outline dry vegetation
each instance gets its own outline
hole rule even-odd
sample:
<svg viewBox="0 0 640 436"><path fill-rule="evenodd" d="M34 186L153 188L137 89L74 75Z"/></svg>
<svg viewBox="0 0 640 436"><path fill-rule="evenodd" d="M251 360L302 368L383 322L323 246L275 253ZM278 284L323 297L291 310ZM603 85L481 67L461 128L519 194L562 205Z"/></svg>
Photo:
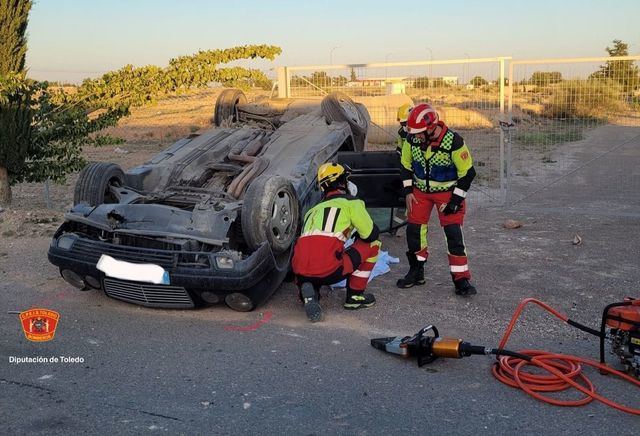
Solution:
<svg viewBox="0 0 640 436"><path fill-rule="evenodd" d="M103 132L123 139L128 144L169 143L210 126L216 99L223 88L212 88L187 93L162 99L156 103L146 106L132 109L130 116L120 120L116 126Z"/></svg>

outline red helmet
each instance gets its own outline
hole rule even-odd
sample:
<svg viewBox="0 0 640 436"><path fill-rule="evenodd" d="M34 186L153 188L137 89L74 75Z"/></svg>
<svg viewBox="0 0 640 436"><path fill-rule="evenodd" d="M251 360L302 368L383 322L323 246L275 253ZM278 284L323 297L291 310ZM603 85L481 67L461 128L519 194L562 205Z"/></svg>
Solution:
<svg viewBox="0 0 640 436"><path fill-rule="evenodd" d="M426 103L422 103L415 106L411 111L407 120L408 133L414 134L423 132L436 126L439 120L437 111L430 105Z"/></svg>

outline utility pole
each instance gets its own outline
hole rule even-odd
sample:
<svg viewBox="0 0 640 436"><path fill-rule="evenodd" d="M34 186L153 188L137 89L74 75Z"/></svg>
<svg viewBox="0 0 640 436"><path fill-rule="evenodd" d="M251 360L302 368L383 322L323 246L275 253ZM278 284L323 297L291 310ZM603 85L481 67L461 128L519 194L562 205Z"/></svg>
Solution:
<svg viewBox="0 0 640 436"><path fill-rule="evenodd" d="M428 77L429 75L428 87L430 87L429 84L431 83L432 77L432 64L430 64L429 67L429 72ZM433 55L432 50L431 48L427 46L426 49L427 50L429 51L429 60L432 61L433 61Z"/></svg>
<svg viewBox="0 0 640 436"><path fill-rule="evenodd" d="M329 57L330 61L330 65L333 65L333 53L335 49L339 48L339 46L337 46L333 47L330 51L330 55Z"/></svg>
<svg viewBox="0 0 640 436"><path fill-rule="evenodd" d="M388 78L388 67L385 66L385 85ZM388 63L388 58L394 53L387 53L385 56L385 63Z"/></svg>
<svg viewBox="0 0 640 436"><path fill-rule="evenodd" d="M464 74L463 81L466 82L470 79L468 79L469 73L469 62L466 63L465 67L465 71L466 71ZM464 53L467 59L467 62L470 59L470 55L468 53Z"/></svg>

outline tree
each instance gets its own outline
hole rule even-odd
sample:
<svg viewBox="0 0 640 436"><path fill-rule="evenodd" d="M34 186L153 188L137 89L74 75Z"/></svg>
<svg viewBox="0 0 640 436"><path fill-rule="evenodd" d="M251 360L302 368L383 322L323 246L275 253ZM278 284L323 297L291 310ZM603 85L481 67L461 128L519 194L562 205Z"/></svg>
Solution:
<svg viewBox="0 0 640 436"><path fill-rule="evenodd" d="M622 85L625 92L631 92L640 86L640 69L636 66L632 60L616 60L612 61L607 61L605 65L600 66L599 70L590 76L591 79L611 79L617 81ZM613 47L605 47L610 57L615 57L628 56L628 44L617 39L613 41Z"/></svg>
<svg viewBox="0 0 640 436"><path fill-rule="evenodd" d="M481 86L488 85L488 81L487 80L480 76L476 76L469 82L475 87L479 87Z"/></svg>
<svg viewBox="0 0 640 436"><path fill-rule="evenodd" d="M170 60L168 67L162 68L156 66L134 67L130 65L108 73L99 78L86 80L71 94L45 83L26 79L23 74L14 73L0 78L0 181L0 201L10 202L10 184L22 182L39 182L49 179L61 183L67 174L81 169L85 163L82 154L82 147L89 144L104 145L114 139L97 132L116 124L118 120L129 113L129 108L149 103L161 96L196 88L206 87L210 82L217 82L227 86L266 86L268 80L262 71L238 67L218 68L218 65L241 59L258 57L272 59L282 51L279 47L263 45L252 45L219 50L202 51L190 56L183 56ZM12 17L10 11L5 16Z"/></svg>
<svg viewBox="0 0 640 436"><path fill-rule="evenodd" d="M331 85L331 80L328 76L328 74L324 71L314 71L309 79L310 82L319 87L321 87Z"/></svg>
<svg viewBox="0 0 640 436"><path fill-rule="evenodd" d="M30 103L32 95L29 87L24 84L24 67L27 47L26 42L26 31L28 20L28 15L32 5L31 0L0 0L0 204L6 204L11 203L10 172L21 167L28 152L32 131L32 113Z"/></svg>
<svg viewBox="0 0 640 436"><path fill-rule="evenodd" d="M350 81L353 82L357 81L357 77L355 71L353 67L351 67L350 72Z"/></svg>
<svg viewBox="0 0 640 436"><path fill-rule="evenodd" d="M451 86L447 84L442 77L438 77L433 79L432 79L429 86L435 88L441 88L447 87Z"/></svg>
<svg viewBox="0 0 640 436"><path fill-rule="evenodd" d="M31 0L0 0L0 28L3 38L0 42L0 50L2 57L0 64L0 203L7 204L11 202L11 184L23 181L42 181L48 179L59 180L70 171L79 170L84 162L80 154L82 144L100 140L100 136L89 140L88 135L111 125L127 112L127 107L112 107L90 120L88 115L91 111L78 97L66 95L62 90L50 89L48 83L26 79L23 69L26 55L26 31Z"/></svg>
<svg viewBox="0 0 640 436"><path fill-rule="evenodd" d="M419 77L416 77L413 82L413 86L416 88L426 88L430 87L430 81L429 77L423 76Z"/></svg>
<svg viewBox="0 0 640 436"><path fill-rule="evenodd" d="M32 0L0 0L0 75L5 75L11 72L22 72L24 69L27 46L26 43L26 31L28 19L28 15L32 5Z"/></svg>
<svg viewBox="0 0 640 436"><path fill-rule="evenodd" d="M541 86L545 86L556 83L560 83L563 79L561 73L556 71L557 72L535 71L529 80L529 84Z"/></svg>
<svg viewBox="0 0 640 436"><path fill-rule="evenodd" d="M340 76L332 78L332 85L335 86L340 87L345 86L348 81L348 79L344 76L340 75Z"/></svg>

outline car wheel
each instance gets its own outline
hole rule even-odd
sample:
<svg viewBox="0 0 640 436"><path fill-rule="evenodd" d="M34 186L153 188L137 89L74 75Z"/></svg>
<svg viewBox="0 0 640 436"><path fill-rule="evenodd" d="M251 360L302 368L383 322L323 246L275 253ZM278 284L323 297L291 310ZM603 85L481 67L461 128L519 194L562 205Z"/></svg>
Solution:
<svg viewBox="0 0 640 436"><path fill-rule="evenodd" d="M286 178L279 176L262 176L254 180L250 185L244 197L241 216L243 236L249 248L254 250L261 246L265 241L269 243L273 252L277 254L286 251L293 243L297 235L299 220L299 206L296 194L292 185Z"/></svg>
<svg viewBox="0 0 640 436"><path fill-rule="evenodd" d="M119 165L113 163L93 162L84 167L80 173L75 185L74 194L74 204L86 203L91 206L95 206L106 203L118 203L117 199L111 192L110 186L120 187L124 185L125 176Z"/></svg>
<svg viewBox="0 0 640 436"><path fill-rule="evenodd" d="M241 90L235 89L225 89L218 97L216 101L214 114L213 118L213 122L216 127L220 127L226 120L231 120L231 122L238 122L238 105L248 103L245 95Z"/></svg>
<svg viewBox="0 0 640 436"><path fill-rule="evenodd" d="M357 140L356 151L362 151L364 148L366 135L369 127L370 119L368 112L363 105L355 103L350 97L343 93L339 92L334 92L325 97L321 103L322 114L324 115L328 123L344 121L348 123L354 136Z"/></svg>
<svg viewBox="0 0 640 436"><path fill-rule="evenodd" d="M362 116L366 121L366 128L361 135L357 135L355 148L358 149L355 151L364 151L367 143L368 131L370 125L371 127L371 117L365 105L361 103L355 103L358 109Z"/></svg>

